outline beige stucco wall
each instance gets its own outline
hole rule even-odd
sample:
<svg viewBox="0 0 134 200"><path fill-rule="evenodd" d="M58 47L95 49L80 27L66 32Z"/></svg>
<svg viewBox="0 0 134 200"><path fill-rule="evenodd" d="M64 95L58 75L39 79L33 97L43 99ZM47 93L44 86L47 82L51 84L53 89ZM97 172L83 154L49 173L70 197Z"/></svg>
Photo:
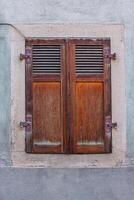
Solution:
<svg viewBox="0 0 134 200"><path fill-rule="evenodd" d="M92 37L111 37L111 48L112 52L116 52L117 56L117 60L112 62L112 117L113 117L112 121L118 123L118 129L116 130L113 129L113 136L112 140L113 146L113 150L112 154L84 155L52 155L46 154L42 155L36 154L26 154L24 150L25 146L25 131L19 127L19 121L25 121L25 61L20 62L19 58L19 54L25 52L25 39L17 32L13 29L11 29L11 96L11 102L12 136L12 160L13 166L20 167L58 167L60 168L65 167L69 168L76 167L117 167L122 166L125 161L126 145L126 104L125 81L125 76L124 53L124 29L123 25L108 25L104 24L100 25L82 24L57 24L52 24L25 25L15 24L16 27L22 32L25 37Z"/></svg>

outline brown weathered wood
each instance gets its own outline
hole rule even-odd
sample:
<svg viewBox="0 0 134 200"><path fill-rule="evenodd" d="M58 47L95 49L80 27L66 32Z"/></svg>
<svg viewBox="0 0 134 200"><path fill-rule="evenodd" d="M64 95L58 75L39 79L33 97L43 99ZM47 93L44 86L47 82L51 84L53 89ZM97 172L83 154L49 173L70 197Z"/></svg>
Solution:
<svg viewBox="0 0 134 200"><path fill-rule="evenodd" d="M103 75L89 75L91 76L87 75L76 75L76 82L103 82L104 78Z"/></svg>
<svg viewBox="0 0 134 200"><path fill-rule="evenodd" d="M30 139L26 139L26 151L30 153L64 153L66 134L66 102L65 104L66 87L65 80L66 82L65 61L65 46L63 40L38 40L36 39L32 40L26 40L26 48L32 47L34 45L61 45L61 75L47 74L32 74L32 59L29 65L26 61L26 113L31 115L33 124L30 134ZM26 138L28 138L27 131L26 133Z"/></svg>
<svg viewBox="0 0 134 200"><path fill-rule="evenodd" d="M84 154L96 154L105 153L105 151L104 144L100 145L100 144L93 145L91 144L86 146L82 145L84 146L80 145L77 145L77 149L75 153Z"/></svg>
<svg viewBox="0 0 134 200"><path fill-rule="evenodd" d="M47 146L47 142L49 145L50 141L54 147L53 143L58 142L62 143L63 145L63 138L62 123L61 118L62 120L63 116L61 116L61 85L60 83L50 82L43 82L39 83L33 83L33 137L34 143L36 143L40 142L40 144L46 143L46 148Z"/></svg>
<svg viewBox="0 0 134 200"><path fill-rule="evenodd" d="M76 133L75 138L76 136L76 150L77 154L79 152L77 148L78 143L81 143L81 146L85 145L83 144L89 142L89 146L90 146L90 142L96 144L97 147L97 143L103 142L104 127L103 114L103 84L101 83L91 83L87 82L89 83L77 83L76 86Z"/></svg>
<svg viewBox="0 0 134 200"><path fill-rule="evenodd" d="M105 58L104 60L105 53L103 54L104 66L104 70L103 74L98 75L94 74L84 75L82 74L76 75L75 66L76 68L75 61L75 45L100 45L104 48L104 44L108 46L109 42L109 39L83 40L71 39L70 44L70 52L69 50L70 58L70 94L70 112L71 114L70 123L71 131L70 129L71 140L70 144L73 145L72 153L99 153L110 152L111 141L111 137L108 138L108 134L106 134L105 123L105 116L107 115L111 116L111 102L110 95L111 97L110 78L110 73L106 68L109 63L107 64Z"/></svg>
<svg viewBox="0 0 134 200"><path fill-rule="evenodd" d="M76 45L103 45L103 43L109 41L109 38L70 38L70 41Z"/></svg>
<svg viewBox="0 0 134 200"><path fill-rule="evenodd" d="M33 74L33 78L34 82L50 82L54 81L55 82L59 82L61 79L60 75L54 75L50 74L52 75L37 74Z"/></svg>
<svg viewBox="0 0 134 200"><path fill-rule="evenodd" d="M110 49L110 40L106 41L105 41L103 45L103 51L104 67L104 114L105 124L107 119L109 120L109 123L112 123L112 119L111 104L111 61L109 57L107 57L108 54L109 56L111 52ZM105 152L107 153L111 153L112 151L112 129L110 128L106 128L105 126L105 138L104 136L105 144Z"/></svg>
<svg viewBox="0 0 134 200"><path fill-rule="evenodd" d="M68 41L68 54L69 58L68 63L69 72L68 76L69 75L68 79L69 89L68 87L69 92L68 103L68 108L69 120L70 118L69 123L70 132L69 135L70 135L69 140L70 138L69 143L69 147L70 153L73 153L74 151L75 136L74 135L76 134L75 117L76 117L74 113L75 113L75 84L76 80L75 69L75 46L73 42L74 41Z"/></svg>
<svg viewBox="0 0 134 200"><path fill-rule="evenodd" d="M26 118L33 121L33 127L26 127L26 152L33 153L105 153L111 153L111 143L112 137L111 128L104 127L107 121L111 122L111 81L110 58L106 55L110 53L110 41L108 38L92 39L78 39L72 38L68 40L60 39L44 39L28 38L26 41L26 52L29 48L30 55L32 56L32 45L61 45L61 75L47 74L32 74L32 58L26 59ZM100 45L103 49L103 65L104 71L100 74L76 74L76 70L75 49L76 45Z"/></svg>
<svg viewBox="0 0 134 200"><path fill-rule="evenodd" d="M32 122L32 101L33 97L32 88L32 84L33 80L32 75L32 46L27 44L26 42L26 48L25 53L31 56L27 59L26 58L25 67L25 79L26 85L25 89L26 88L25 92L26 98L25 115L25 119L27 122L27 120L31 122ZM32 123L30 127L26 127L25 130L26 131L25 138L26 143L25 148L26 152L28 153L32 152L32 145L33 147L32 140L32 136L33 138L32 131Z"/></svg>
<svg viewBox="0 0 134 200"><path fill-rule="evenodd" d="M66 153L70 153L70 102L71 104L70 99L70 70L69 66L70 62L70 53L69 55L70 49L69 43L67 40L66 45L66 52L65 50L66 56L66 66L65 64L66 68Z"/></svg>
<svg viewBox="0 0 134 200"><path fill-rule="evenodd" d="M62 117L61 120L62 127L63 139L63 153L66 153L67 151L68 144L67 141L67 79L66 62L66 46L64 42L64 45L61 46L61 102L62 100L61 105L62 103L61 110Z"/></svg>
<svg viewBox="0 0 134 200"><path fill-rule="evenodd" d="M50 39L46 38L41 38L43 39L39 38L40 39L36 38L26 38L26 41L27 45L55 45L64 44L65 43L65 39L62 38L60 39L48 38Z"/></svg>

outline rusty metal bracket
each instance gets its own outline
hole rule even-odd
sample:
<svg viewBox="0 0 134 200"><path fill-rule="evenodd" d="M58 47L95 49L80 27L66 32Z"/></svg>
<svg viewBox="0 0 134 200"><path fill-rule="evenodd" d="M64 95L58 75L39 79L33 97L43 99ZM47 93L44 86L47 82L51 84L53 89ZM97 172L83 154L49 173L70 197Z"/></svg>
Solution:
<svg viewBox="0 0 134 200"><path fill-rule="evenodd" d="M112 123L111 116L106 116L105 119L105 132L107 132L107 133L111 132L112 128L117 129L117 122Z"/></svg>
<svg viewBox="0 0 134 200"><path fill-rule="evenodd" d="M116 58L116 53L112 53L114 54L107 55L106 57L111 59L112 60L116 60L117 56Z"/></svg>
<svg viewBox="0 0 134 200"><path fill-rule="evenodd" d="M105 124L106 128L110 128L113 129L111 128L117 129L117 122L113 122L115 123L107 123Z"/></svg>
<svg viewBox="0 0 134 200"><path fill-rule="evenodd" d="M19 56L21 62L22 61L27 59L30 59L32 57L30 55L20 54L20 58Z"/></svg>
<svg viewBox="0 0 134 200"><path fill-rule="evenodd" d="M32 125L32 123L30 122L20 122L19 126L20 124L20 128L24 128Z"/></svg>
<svg viewBox="0 0 134 200"><path fill-rule="evenodd" d="M115 122L111 124L111 128L117 129L117 122Z"/></svg>

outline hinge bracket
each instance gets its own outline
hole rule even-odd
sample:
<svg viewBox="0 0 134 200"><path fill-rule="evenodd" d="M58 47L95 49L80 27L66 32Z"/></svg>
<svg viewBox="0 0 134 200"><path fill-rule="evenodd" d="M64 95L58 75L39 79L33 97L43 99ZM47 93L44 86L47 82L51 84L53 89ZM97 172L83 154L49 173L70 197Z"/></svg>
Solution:
<svg viewBox="0 0 134 200"><path fill-rule="evenodd" d="M20 122L20 128L30 127L32 124L31 122Z"/></svg>
<svg viewBox="0 0 134 200"><path fill-rule="evenodd" d="M27 60L25 59L30 59L32 57L30 55L22 54L21 52L20 57L20 61Z"/></svg>
<svg viewBox="0 0 134 200"><path fill-rule="evenodd" d="M107 133L111 132L112 129L117 129L117 122L112 123L111 118L111 116L106 116L105 119L105 132Z"/></svg>
<svg viewBox="0 0 134 200"><path fill-rule="evenodd" d="M116 53L112 53L114 54L110 54L106 56L108 58L112 60L116 60Z"/></svg>
<svg viewBox="0 0 134 200"><path fill-rule="evenodd" d="M109 128L117 129L117 122L113 122L115 123L108 123L107 122L106 127Z"/></svg>

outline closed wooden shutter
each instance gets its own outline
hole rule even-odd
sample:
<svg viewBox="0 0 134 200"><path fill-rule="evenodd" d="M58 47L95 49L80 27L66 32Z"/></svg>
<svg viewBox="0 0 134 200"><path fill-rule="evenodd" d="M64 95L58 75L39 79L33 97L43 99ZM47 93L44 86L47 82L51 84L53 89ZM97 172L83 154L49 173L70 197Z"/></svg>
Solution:
<svg viewBox="0 0 134 200"><path fill-rule="evenodd" d="M111 129L105 128L105 124L108 119L111 123L111 89L110 82L111 84L110 76L111 78L110 65L110 59L106 56L110 54L110 39L103 39L99 40L95 39L91 40L74 40L69 41L69 50L70 82L70 106L69 110L70 114L70 126L71 124L70 132L70 136L71 144L70 148L72 153L96 153L111 152Z"/></svg>
<svg viewBox="0 0 134 200"><path fill-rule="evenodd" d="M65 96L64 94L66 90L65 87L65 47L63 39L59 41L51 40L47 41L45 40L28 40L26 43L26 53L30 52L31 58L26 61L26 118L31 117L32 124L31 131L29 126L26 129L26 151L36 153L63 153L64 151L63 147L64 143L65 123L64 116L65 118Z"/></svg>
<svg viewBox="0 0 134 200"><path fill-rule="evenodd" d="M33 153L107 153L111 152L111 128L105 125L111 123L111 85L110 59L108 56L110 53L110 39L71 39L67 40L61 39L53 40L28 39L26 42L26 54L30 56L26 61L26 120L32 124L32 126L26 126L26 152Z"/></svg>

